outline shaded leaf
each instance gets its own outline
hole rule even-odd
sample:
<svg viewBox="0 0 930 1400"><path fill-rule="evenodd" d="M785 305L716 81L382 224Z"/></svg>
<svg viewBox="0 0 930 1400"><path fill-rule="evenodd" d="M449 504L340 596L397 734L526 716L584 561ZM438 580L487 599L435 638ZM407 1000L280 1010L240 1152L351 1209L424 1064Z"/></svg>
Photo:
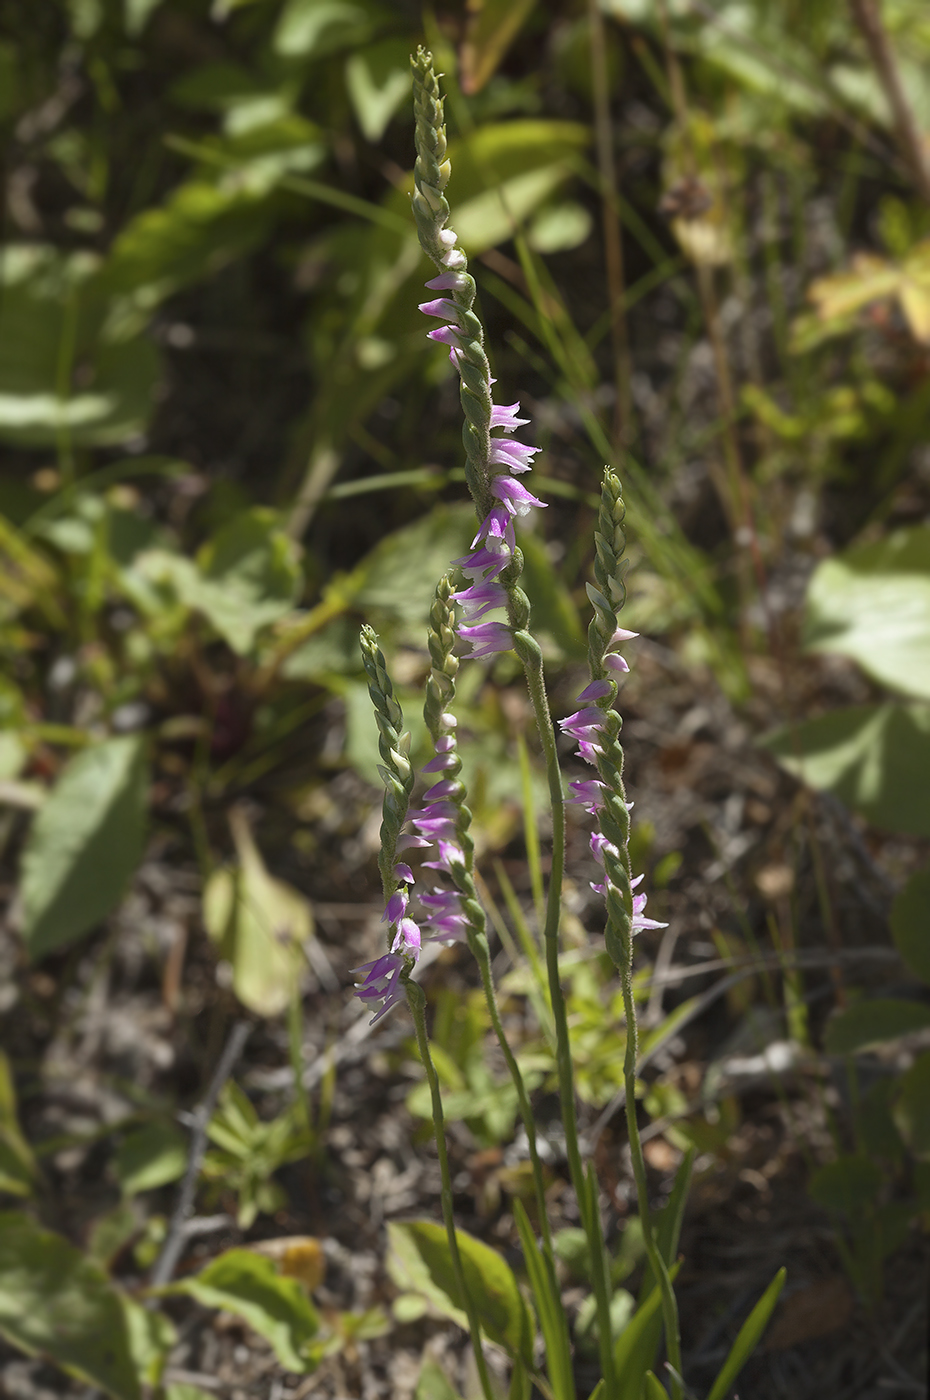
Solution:
<svg viewBox="0 0 930 1400"><path fill-rule="evenodd" d="M925 798L930 786L930 706L889 704L848 707L777 731L761 741L786 769L813 788L831 791L878 827L914 835L930 835L930 805Z"/></svg>
<svg viewBox="0 0 930 1400"><path fill-rule="evenodd" d="M533 1329L528 1309L510 1267L496 1251L462 1231L456 1231L466 1286L473 1301L482 1327L489 1339L505 1347L511 1355L523 1357L531 1362ZM440 1311L467 1329L467 1319L453 1273L445 1227L428 1221L388 1224L390 1257L389 1268L399 1286L410 1291L420 1291Z"/></svg>
<svg viewBox="0 0 930 1400"><path fill-rule="evenodd" d="M875 1202L883 1181L881 1169L870 1159L861 1154L850 1154L841 1157L816 1171L810 1179L809 1191L813 1199L826 1210L840 1213L852 1219L856 1218L862 1211Z"/></svg>
<svg viewBox="0 0 930 1400"><path fill-rule="evenodd" d="M140 1384L130 1347L129 1330L121 1297L100 1266L84 1257L73 1245L55 1233L41 1229L22 1214L0 1214L0 1333L14 1346L28 1354L45 1357L77 1379L99 1387L116 1400L139 1400Z"/></svg>
<svg viewBox="0 0 930 1400"><path fill-rule="evenodd" d="M19 1125L15 1087L10 1064L6 1055L0 1050L0 1191L26 1198L32 1194L37 1181L38 1171L32 1150Z"/></svg>
<svg viewBox="0 0 930 1400"><path fill-rule="evenodd" d="M437 1363L427 1359L423 1363L413 1400L459 1400L458 1395L449 1382L444 1373Z"/></svg>
<svg viewBox="0 0 930 1400"><path fill-rule="evenodd" d="M848 655L876 680L915 697L930 699L930 527L919 526L896 531L876 543L853 548L819 565L811 579L806 602L805 641L809 649Z"/></svg>
<svg viewBox="0 0 930 1400"><path fill-rule="evenodd" d="M893 1111L894 1120L902 1136L916 1157L925 1160L930 1159L930 1051L920 1056L902 1078L899 1097Z"/></svg>
<svg viewBox="0 0 930 1400"><path fill-rule="evenodd" d="M186 1294L205 1306L222 1309L240 1317L269 1342L282 1365L289 1371L305 1375L315 1369L320 1357L319 1318L304 1290L296 1280L279 1275L273 1261L245 1249L232 1249L219 1256L198 1274L171 1286L165 1292Z"/></svg>
<svg viewBox="0 0 930 1400"><path fill-rule="evenodd" d="M506 53L535 6L536 0L469 0L468 7L469 14L461 54L461 83L465 94L474 94L483 88L496 71Z"/></svg>
<svg viewBox="0 0 930 1400"><path fill-rule="evenodd" d="M741 1328L735 1342L708 1395L708 1400L725 1400L743 1367L756 1348L778 1301L786 1279L786 1270L781 1268Z"/></svg>
<svg viewBox="0 0 930 1400"><path fill-rule="evenodd" d="M871 1000L850 1008L833 1017L827 1027L824 1044L830 1054L850 1053L930 1026L930 1005L901 999L888 998Z"/></svg>
<svg viewBox="0 0 930 1400"><path fill-rule="evenodd" d="M30 956L37 958L77 940L117 906L144 850L148 772L144 740L137 736L113 738L88 748L69 761L34 821L22 857L23 937Z"/></svg>
<svg viewBox="0 0 930 1400"><path fill-rule="evenodd" d="M896 897L892 909L890 922L895 945L909 969L925 983L930 984L930 869L925 869L914 874Z"/></svg>

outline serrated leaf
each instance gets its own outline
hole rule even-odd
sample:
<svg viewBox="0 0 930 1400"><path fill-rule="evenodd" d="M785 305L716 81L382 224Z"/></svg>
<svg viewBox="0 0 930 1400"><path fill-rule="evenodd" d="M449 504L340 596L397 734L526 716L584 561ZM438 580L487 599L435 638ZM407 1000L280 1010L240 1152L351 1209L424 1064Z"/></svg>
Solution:
<svg viewBox="0 0 930 1400"><path fill-rule="evenodd" d="M805 640L808 649L851 656L873 678L911 696L930 699L930 527L921 525L895 532L877 543L856 547L819 565L811 580L806 601Z"/></svg>
<svg viewBox="0 0 930 1400"><path fill-rule="evenodd" d="M930 1027L930 1005L896 998L870 1000L850 1008L833 1017L826 1028L825 1046L829 1054L852 1053L872 1045L892 1040L916 1030ZM925 932L924 942L929 941Z"/></svg>
<svg viewBox="0 0 930 1400"><path fill-rule="evenodd" d="M0 1332L12 1345L30 1355L46 1358L72 1376L103 1390L115 1400L140 1400L140 1383L131 1350L126 1316L121 1296L98 1264L88 1259L62 1236L40 1228L24 1215L9 1213L0 1215Z"/></svg>
<svg viewBox="0 0 930 1400"><path fill-rule="evenodd" d="M222 1254L198 1274L173 1285L165 1292L188 1295L204 1306L221 1309L240 1317L269 1342L282 1365L289 1371L304 1375L315 1370L320 1358L319 1317L300 1283L279 1274L272 1260L244 1249L233 1249Z"/></svg>
<svg viewBox="0 0 930 1400"><path fill-rule="evenodd" d="M896 897L892 908L890 924L895 945L910 970L924 982L930 985L930 869L925 869L914 874Z"/></svg>
<svg viewBox="0 0 930 1400"><path fill-rule="evenodd" d="M796 725L786 726L761 741L785 769L815 789L831 791L877 827L913 835L930 835L930 807L926 795L930 787L930 706L889 704L848 707Z"/></svg>
<svg viewBox="0 0 930 1400"><path fill-rule="evenodd" d="M295 889L269 875L241 812L235 809L230 819L240 864L236 870L220 869L211 876L203 893L204 924L220 955L228 960L233 969L233 988L241 1003L260 1016L272 1017L281 1013L288 1005L301 965L301 946L313 935L313 917L307 901Z"/></svg>
<svg viewBox="0 0 930 1400"><path fill-rule="evenodd" d="M510 1267L497 1252L465 1232L456 1230L466 1285L484 1331L489 1339L504 1347L511 1354L532 1362L533 1329L528 1309ZM444 1227L429 1220L388 1224L390 1257L388 1266L395 1281L405 1290L421 1292L435 1307L467 1330L468 1326L462 1299L454 1278L448 1241Z"/></svg>
<svg viewBox="0 0 930 1400"><path fill-rule="evenodd" d="M23 938L30 956L36 958L76 941L116 907L144 851L148 770L144 740L137 736L113 738L82 751L67 764L34 821L23 851L21 885L24 915Z"/></svg>

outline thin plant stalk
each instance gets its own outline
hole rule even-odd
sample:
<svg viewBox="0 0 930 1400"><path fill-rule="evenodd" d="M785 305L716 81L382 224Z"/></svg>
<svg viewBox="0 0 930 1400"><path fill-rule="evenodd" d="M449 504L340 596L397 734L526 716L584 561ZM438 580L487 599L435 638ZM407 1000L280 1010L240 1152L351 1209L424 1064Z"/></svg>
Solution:
<svg viewBox="0 0 930 1400"><path fill-rule="evenodd" d="M480 1383L485 1400L495 1400L481 1342L481 1328L474 1302L466 1285L454 1220L452 1183L445 1137L444 1115L439 1081L431 1055L426 1025L426 1003L424 991L417 983L407 980L406 985L407 1000L413 1020L419 1053L425 1068L431 1095L433 1124L441 1177L441 1205L454 1277L468 1321L471 1341Z"/></svg>

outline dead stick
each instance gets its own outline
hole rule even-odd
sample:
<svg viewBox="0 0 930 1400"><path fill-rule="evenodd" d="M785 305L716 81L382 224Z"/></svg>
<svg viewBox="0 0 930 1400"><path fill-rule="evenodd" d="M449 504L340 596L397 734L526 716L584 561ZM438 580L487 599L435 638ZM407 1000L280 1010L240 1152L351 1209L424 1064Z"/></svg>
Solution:
<svg viewBox="0 0 930 1400"><path fill-rule="evenodd" d="M192 1126L190 1149L187 1166L176 1206L171 1218L165 1242L151 1273L150 1288L162 1287L170 1282L188 1236L186 1225L192 1214L197 1183L207 1146L207 1127L215 1109L219 1096L241 1053L252 1028L246 1021L240 1021L234 1025L204 1098L191 1114Z"/></svg>

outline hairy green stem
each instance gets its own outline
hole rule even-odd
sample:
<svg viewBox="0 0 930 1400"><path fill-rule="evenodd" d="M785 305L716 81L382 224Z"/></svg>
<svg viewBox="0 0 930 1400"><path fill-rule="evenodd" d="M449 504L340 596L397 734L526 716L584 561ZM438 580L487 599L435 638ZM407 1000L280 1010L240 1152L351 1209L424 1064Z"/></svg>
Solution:
<svg viewBox="0 0 930 1400"><path fill-rule="evenodd" d="M480 1324L474 1302L467 1287L455 1229L451 1175L445 1138L444 1115L439 1081L431 1055L426 1025L426 998L421 986L407 979L406 984L407 998L414 1024L419 1052L425 1068L431 1094L434 1129L441 1179L441 1206L449 1247L454 1279L466 1313L480 1383L485 1400L495 1400L481 1343Z"/></svg>

